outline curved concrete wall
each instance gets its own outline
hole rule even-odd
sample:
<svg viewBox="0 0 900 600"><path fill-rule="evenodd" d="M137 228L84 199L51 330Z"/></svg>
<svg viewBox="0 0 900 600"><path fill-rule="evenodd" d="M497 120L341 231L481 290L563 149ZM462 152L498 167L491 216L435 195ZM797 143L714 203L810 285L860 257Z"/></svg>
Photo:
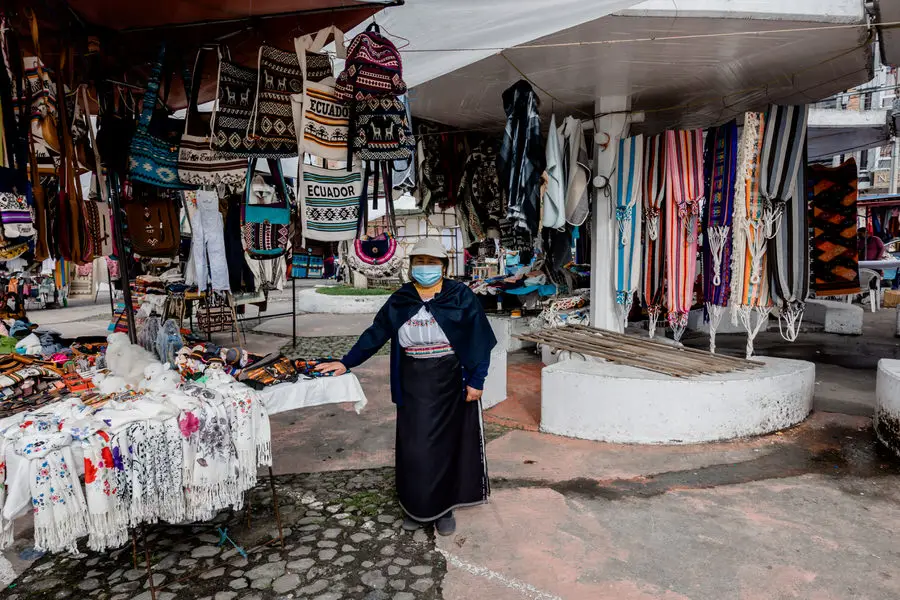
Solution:
<svg viewBox="0 0 900 600"><path fill-rule="evenodd" d="M876 407L874 421L874 427L878 439L898 456L900 456L900 360L886 359L881 359L878 364L876 391Z"/></svg>
<svg viewBox="0 0 900 600"><path fill-rule="evenodd" d="M387 301L390 295L372 296L331 296L317 293L315 288L298 291L296 308L298 312L311 313L356 314L376 313Z"/></svg>
<svg viewBox="0 0 900 600"><path fill-rule="evenodd" d="M541 431L571 437L619 443L659 444L681 444L722 440L768 433L792 426L804 420L812 408L816 368L811 362L764 357L764 367L747 371L685 379L676 378L640 369L608 363L564 361L543 369Z"/></svg>

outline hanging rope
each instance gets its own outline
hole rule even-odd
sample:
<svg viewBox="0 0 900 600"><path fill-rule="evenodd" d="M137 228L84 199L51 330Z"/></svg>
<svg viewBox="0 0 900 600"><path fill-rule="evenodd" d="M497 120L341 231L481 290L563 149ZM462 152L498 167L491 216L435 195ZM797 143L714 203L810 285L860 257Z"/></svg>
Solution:
<svg viewBox="0 0 900 600"><path fill-rule="evenodd" d="M704 225L703 270L704 296L710 324L710 351L715 353L715 336L729 299L731 279L730 267L732 250L732 222L733 218L738 135L737 123L733 121L707 132L706 149L704 160L708 208L705 215Z"/></svg>
<svg viewBox="0 0 900 600"><path fill-rule="evenodd" d="M641 135L633 137L620 139L617 157L616 182L616 203L615 214L617 225L617 238L615 246L617 275L616 300L624 328L626 326L637 284L641 258L640 221L637 203L641 193L644 141Z"/></svg>
<svg viewBox="0 0 900 600"><path fill-rule="evenodd" d="M666 223L668 320L676 341L680 340L687 325L688 315L693 302L696 273L697 236L700 210L702 203L701 189L703 178L703 130L666 132L666 200L667 206Z"/></svg>
<svg viewBox="0 0 900 600"><path fill-rule="evenodd" d="M771 308L768 283L765 275L766 235L763 201L759 193L759 179L761 148L765 123L764 115L757 113L746 113L743 130L738 147L738 153L733 218L733 252L730 302L732 309L732 320L734 324L742 323L748 334L746 353L748 359L753 353L753 343L757 334L767 321ZM752 323L752 311L757 311L756 325Z"/></svg>
<svg viewBox="0 0 900 600"><path fill-rule="evenodd" d="M644 301L649 317L649 337L655 337L656 328L665 303L664 283L665 279L664 265L665 229L659 226L665 212L666 170L665 135L658 135L646 138L644 154L642 186L643 190L643 212L645 224L644 232L643 261L644 283L643 287Z"/></svg>

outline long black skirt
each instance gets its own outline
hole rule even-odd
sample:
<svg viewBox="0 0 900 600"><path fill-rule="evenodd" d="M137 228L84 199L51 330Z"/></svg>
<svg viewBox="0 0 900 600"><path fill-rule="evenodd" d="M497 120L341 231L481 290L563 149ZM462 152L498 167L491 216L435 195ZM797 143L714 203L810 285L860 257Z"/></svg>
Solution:
<svg viewBox="0 0 900 600"><path fill-rule="evenodd" d="M413 519L425 522L435 520L455 508L486 503L489 493L480 402L466 402L460 363L455 355L436 358L413 358L404 355L401 362L402 405L397 408L396 477L399 500L402 508Z"/></svg>

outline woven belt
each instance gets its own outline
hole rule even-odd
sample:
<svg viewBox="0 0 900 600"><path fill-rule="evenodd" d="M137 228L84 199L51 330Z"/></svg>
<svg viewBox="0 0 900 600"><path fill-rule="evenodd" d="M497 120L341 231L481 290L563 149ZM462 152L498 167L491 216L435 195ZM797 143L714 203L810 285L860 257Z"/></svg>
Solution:
<svg viewBox="0 0 900 600"><path fill-rule="evenodd" d="M419 346L409 347L404 349L408 356L416 358L434 358L446 356L454 354L452 347L448 344L436 344L438 345Z"/></svg>

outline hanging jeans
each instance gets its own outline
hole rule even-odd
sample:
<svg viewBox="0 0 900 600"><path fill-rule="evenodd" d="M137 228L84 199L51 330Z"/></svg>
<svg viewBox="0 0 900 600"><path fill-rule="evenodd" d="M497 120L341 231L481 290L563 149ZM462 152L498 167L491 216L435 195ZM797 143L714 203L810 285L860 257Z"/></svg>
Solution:
<svg viewBox="0 0 900 600"><path fill-rule="evenodd" d="M198 290L206 290L210 281L213 291L230 291L230 284L228 266L225 257L224 226L217 193L213 191L197 190L196 195L196 208L189 207L189 214L192 231L192 247L191 252Z"/></svg>

